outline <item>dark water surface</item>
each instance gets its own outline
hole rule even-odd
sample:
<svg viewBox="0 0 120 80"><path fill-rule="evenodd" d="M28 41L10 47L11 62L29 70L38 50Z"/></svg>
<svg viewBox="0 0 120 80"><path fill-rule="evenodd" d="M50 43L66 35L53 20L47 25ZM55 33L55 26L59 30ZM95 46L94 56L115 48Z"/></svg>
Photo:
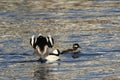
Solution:
<svg viewBox="0 0 120 80"><path fill-rule="evenodd" d="M57 0L48 0L44 1L40 0L9 0L0 1L0 80L114 80L120 80L120 0ZM53 49L57 48L61 50L71 48L73 43L79 43L82 48L81 52L82 53L78 54L79 58L72 58L72 55L68 54L59 56L62 60L58 62L42 64L38 61L39 57L35 55L33 50L29 43L29 38L33 35L40 33L46 35L50 34L54 37L55 41L55 46Z"/></svg>

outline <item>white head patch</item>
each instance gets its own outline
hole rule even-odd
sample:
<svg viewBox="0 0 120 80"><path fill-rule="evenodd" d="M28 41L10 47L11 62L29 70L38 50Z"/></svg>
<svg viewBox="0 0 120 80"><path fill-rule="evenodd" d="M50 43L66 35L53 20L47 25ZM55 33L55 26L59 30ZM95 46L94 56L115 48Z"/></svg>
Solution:
<svg viewBox="0 0 120 80"><path fill-rule="evenodd" d="M59 54L59 51L57 49L53 51L53 54Z"/></svg>

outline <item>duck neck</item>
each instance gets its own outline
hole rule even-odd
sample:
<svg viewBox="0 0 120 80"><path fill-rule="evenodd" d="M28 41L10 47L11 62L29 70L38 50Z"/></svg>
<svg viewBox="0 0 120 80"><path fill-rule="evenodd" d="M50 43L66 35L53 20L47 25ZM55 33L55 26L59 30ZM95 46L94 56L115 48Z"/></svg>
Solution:
<svg viewBox="0 0 120 80"><path fill-rule="evenodd" d="M77 50L77 48L73 48L73 50Z"/></svg>

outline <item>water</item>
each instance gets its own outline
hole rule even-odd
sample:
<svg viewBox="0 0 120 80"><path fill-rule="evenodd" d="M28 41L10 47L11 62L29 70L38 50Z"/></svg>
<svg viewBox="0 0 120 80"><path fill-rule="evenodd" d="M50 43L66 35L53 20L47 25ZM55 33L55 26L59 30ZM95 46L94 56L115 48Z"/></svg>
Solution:
<svg viewBox="0 0 120 80"><path fill-rule="evenodd" d="M56 1L26 0L17 1L13 0L8 1L0 1L0 58L0 79L3 80L108 80L112 79L119 80L120 78L120 54L119 56L120 50L120 4L120 0L105 0L107 1L101 0L70 0ZM35 55L33 50L29 43L29 38L33 35L40 33L46 35L51 34L55 40L55 45L54 49L57 48L61 50L71 48L73 43L79 43L82 48L81 53L77 55L80 57L73 59L71 54L64 55L60 55L61 61L56 62L52 63L41 64L41 63L37 61L39 57Z"/></svg>

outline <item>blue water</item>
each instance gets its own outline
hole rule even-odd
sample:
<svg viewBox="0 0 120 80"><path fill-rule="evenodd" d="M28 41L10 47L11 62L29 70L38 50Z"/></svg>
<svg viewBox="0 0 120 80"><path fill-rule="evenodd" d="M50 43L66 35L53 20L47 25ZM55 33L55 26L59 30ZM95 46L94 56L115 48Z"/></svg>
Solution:
<svg viewBox="0 0 120 80"><path fill-rule="evenodd" d="M0 30L0 79L3 80L17 80L15 79L24 80L96 80L119 79L120 71L119 67L120 65L120 25L120 11L119 4L116 8L116 3L120 3L120 1L118 0L105 0L107 1L101 0L96 1L92 0L90 5L89 1L85 1L91 6L87 7L88 9L74 10L74 9L62 11L63 10L57 10L49 11L39 10L35 12L34 11L29 12L25 11L22 12L26 6L22 6L17 9L14 11L0 11L0 21L2 22ZM39 57L34 54L34 50L32 48L29 43L29 38L34 34L38 34L39 31L36 31L37 29L42 31L46 36L46 33L51 33L56 42L56 47L60 49L60 50L68 48L71 48L73 43L79 43L82 48L83 48L81 51L78 55L77 54L78 58L72 58L72 54L68 54L60 55L61 60L57 62L41 64L42 63L38 62ZM46 27L47 26L46 31L45 33L44 30L40 30L43 28L41 27ZM115 4L112 6L107 4ZM45 23L44 21L49 21Z"/></svg>

